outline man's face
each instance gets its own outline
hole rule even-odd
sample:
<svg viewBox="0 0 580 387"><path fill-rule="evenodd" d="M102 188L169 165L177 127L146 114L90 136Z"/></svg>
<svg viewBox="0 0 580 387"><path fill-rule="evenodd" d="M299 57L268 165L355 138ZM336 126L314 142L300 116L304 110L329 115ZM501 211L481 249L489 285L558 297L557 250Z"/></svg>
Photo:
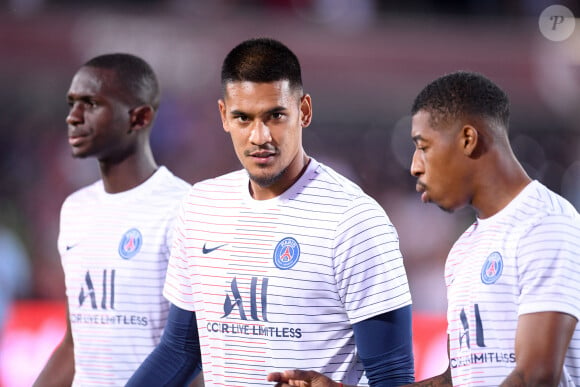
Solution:
<svg viewBox="0 0 580 387"><path fill-rule="evenodd" d="M102 161L123 158L127 153L134 142L130 133L131 126L130 119L130 106L122 100L122 94L117 82L115 82L115 74L112 70L89 67L82 67L76 74L73 79L67 95L67 100L70 108L66 120L68 127L68 137L74 158L95 157Z"/></svg>
<svg viewBox="0 0 580 387"><path fill-rule="evenodd" d="M416 148L413 156L410 173L417 178L417 191L421 193L421 201L426 202L433 202L446 211L450 212L468 205L470 200L467 164L468 159L462 149L461 132L460 123L449 123L442 120L437 123L438 129L432 128L433 121L430 113L422 109L412 117L412 137Z"/></svg>
<svg viewBox="0 0 580 387"><path fill-rule="evenodd" d="M226 85L224 99L218 102L224 130L230 134L237 157L250 175L252 186L258 189L266 189L281 193L295 182L303 168L305 155L302 146L302 128L309 125L311 116L311 101L308 95L301 96L301 91L290 88L289 81L283 80L268 83L240 82L231 82Z"/></svg>

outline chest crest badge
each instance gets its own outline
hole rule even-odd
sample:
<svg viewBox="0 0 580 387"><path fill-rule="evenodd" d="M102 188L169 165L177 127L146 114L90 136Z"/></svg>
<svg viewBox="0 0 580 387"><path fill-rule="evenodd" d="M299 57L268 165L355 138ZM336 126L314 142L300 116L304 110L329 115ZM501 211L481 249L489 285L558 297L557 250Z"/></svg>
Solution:
<svg viewBox="0 0 580 387"><path fill-rule="evenodd" d="M291 268L298 262L300 255L300 247L298 243L295 239L290 237L287 237L279 241L274 251L273 259L275 266L282 270L287 270Z"/></svg>
<svg viewBox="0 0 580 387"><path fill-rule="evenodd" d="M129 259L135 256L139 252L142 245L142 235L138 229L134 228L124 233L119 244L118 251L120 256L125 259Z"/></svg>
<svg viewBox="0 0 580 387"><path fill-rule="evenodd" d="M501 276L504 264L503 263L503 258L499 252L492 252L486 259L482 267L481 274L481 279L482 283L487 284L492 284L496 282L499 278Z"/></svg>

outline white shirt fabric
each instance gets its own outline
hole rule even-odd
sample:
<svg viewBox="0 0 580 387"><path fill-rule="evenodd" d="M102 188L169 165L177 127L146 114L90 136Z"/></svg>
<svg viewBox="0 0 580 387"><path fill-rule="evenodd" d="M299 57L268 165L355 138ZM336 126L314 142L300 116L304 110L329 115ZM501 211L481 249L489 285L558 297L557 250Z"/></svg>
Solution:
<svg viewBox="0 0 580 387"><path fill-rule="evenodd" d="M396 231L383 209L357 186L328 167L311 159L306 171L292 187L275 199L257 201L250 196L248 172L242 170L195 184L186 197L181 208L164 291L167 298L180 308L197 312L205 385L272 386L266 379L268 372L296 368L317 370L336 380L354 384L360 379L363 369L356 355L352 324L410 304L411 298Z"/></svg>
<svg viewBox="0 0 580 387"><path fill-rule="evenodd" d="M126 192L109 194L104 191L103 182L99 181L70 195L62 205L58 246L65 275L67 299L74 343L75 369L74 385L123 386L159 341L167 316L169 305L162 293L171 242L172 229L180 201L191 185L175 176L164 167L160 167L146 182Z"/></svg>
<svg viewBox="0 0 580 387"><path fill-rule="evenodd" d="M515 339L518 316L529 313L555 311L569 314L580 319L580 216L570 203L537 181L533 181L501 211L490 218L478 219L455 243L447 259L445 274L448 291L448 332L450 340L450 363L454 386L498 386L515 367ZM571 386L580 385L580 328L578 325L567 353L560 386Z"/></svg>

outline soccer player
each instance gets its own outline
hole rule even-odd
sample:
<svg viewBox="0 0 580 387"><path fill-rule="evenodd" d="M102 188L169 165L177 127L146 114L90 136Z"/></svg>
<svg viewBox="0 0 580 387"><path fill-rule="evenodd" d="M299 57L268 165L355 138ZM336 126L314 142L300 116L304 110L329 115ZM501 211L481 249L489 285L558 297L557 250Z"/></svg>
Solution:
<svg viewBox="0 0 580 387"><path fill-rule="evenodd" d="M181 383L180 368L202 360L205 385L249 386L272 385L265 379L268 373L281 367L311 367L335 379L356 384L365 370L369 380L377 385L401 385L413 381L411 322L411 300L396 231L382 208L356 185L306 153L302 144L302 130L310 125L312 117L312 98L303 91L299 61L293 52L278 41L260 37L242 42L226 56L221 70L223 95L218 104L224 130L229 133L243 169L195 184L182 203L164 293L172 304L167 326L160 344L130 381L129 385ZM201 347L201 360L188 353L196 344Z"/></svg>
<svg viewBox="0 0 580 387"><path fill-rule="evenodd" d="M150 134L159 104L160 94L157 78L149 64L134 55L119 53L98 56L85 63L74 76L67 97L70 108L66 121L68 125L68 140L75 158L97 158L102 179L71 194L62 205L58 246L65 275L67 301L67 327L63 340L57 347L36 381L35 386L90 385L114 385L123 386L159 341L170 306L161 294L169 256L172 228L180 201L191 185L170 173L166 167L157 165L150 146Z"/></svg>
<svg viewBox="0 0 580 387"><path fill-rule="evenodd" d="M483 75L469 72L456 72L437 79L424 88L415 99L412 110L412 137L416 147L411 167L423 202L432 202L448 212L470 205L475 211L476 220L461 236L450 251L445 270L448 298L449 367L443 374L416 384L427 386L580 386L580 329L577 324L580 312L580 217L576 209L567 201L527 175L513 153L508 138L509 104L507 95L495 84ZM270 380L314 387L337 386L333 381L313 371L289 371L270 375Z"/></svg>

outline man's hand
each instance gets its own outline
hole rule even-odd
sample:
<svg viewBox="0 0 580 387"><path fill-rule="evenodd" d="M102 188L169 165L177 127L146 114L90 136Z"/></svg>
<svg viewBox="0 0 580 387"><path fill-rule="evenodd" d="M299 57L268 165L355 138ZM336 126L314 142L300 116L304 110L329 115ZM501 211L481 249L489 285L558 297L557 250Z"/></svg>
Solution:
<svg viewBox="0 0 580 387"><path fill-rule="evenodd" d="M267 380L273 382L277 382L276 387L287 387L291 386L296 387L338 387L341 385L333 381L329 378L315 371L293 370L287 370L283 372L273 372L268 375Z"/></svg>

